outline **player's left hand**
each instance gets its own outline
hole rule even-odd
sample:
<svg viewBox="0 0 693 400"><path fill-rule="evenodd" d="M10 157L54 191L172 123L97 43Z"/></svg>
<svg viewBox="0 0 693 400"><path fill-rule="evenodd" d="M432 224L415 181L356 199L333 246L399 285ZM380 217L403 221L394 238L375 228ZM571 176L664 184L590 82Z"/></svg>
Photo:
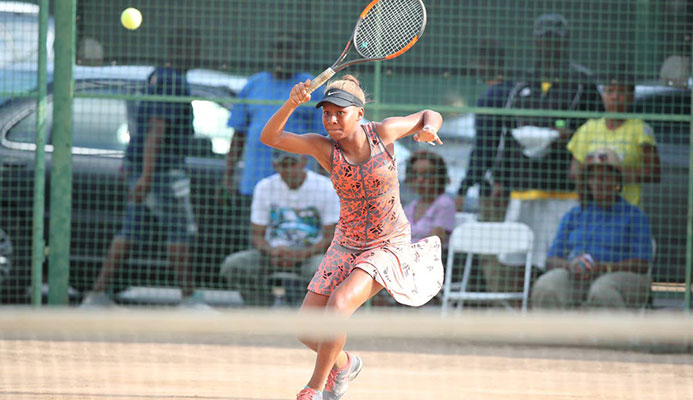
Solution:
<svg viewBox="0 0 693 400"><path fill-rule="evenodd" d="M439 144L443 144L442 140L439 137L435 128L429 125L425 125L420 131L414 133L413 138L416 142L423 142L428 143L432 145Z"/></svg>

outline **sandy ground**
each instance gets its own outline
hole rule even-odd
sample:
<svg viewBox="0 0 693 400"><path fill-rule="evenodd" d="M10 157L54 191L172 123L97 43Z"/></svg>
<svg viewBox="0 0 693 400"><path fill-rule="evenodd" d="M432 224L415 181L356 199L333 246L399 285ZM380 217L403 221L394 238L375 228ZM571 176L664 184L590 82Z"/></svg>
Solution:
<svg viewBox="0 0 693 400"><path fill-rule="evenodd" d="M213 340L203 344L124 341L88 341L0 340L0 399L43 400L201 399L206 400L294 399L297 391L307 382L314 361L313 354L285 338L247 338L240 340ZM657 354L639 351L552 347L481 345L416 340L407 342L379 339L350 342L349 348L364 358L365 370L351 386L344 400L375 399L393 400L420 399L510 400L521 399L559 400L567 399L693 400L693 354Z"/></svg>

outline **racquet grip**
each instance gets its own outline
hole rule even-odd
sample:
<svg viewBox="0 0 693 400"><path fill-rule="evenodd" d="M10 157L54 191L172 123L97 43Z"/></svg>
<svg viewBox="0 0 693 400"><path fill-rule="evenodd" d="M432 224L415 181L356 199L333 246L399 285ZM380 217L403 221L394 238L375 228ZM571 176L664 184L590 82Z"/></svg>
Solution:
<svg viewBox="0 0 693 400"><path fill-rule="evenodd" d="M329 67L311 81L311 85L309 89L309 93L311 93L321 86L337 72L330 67Z"/></svg>

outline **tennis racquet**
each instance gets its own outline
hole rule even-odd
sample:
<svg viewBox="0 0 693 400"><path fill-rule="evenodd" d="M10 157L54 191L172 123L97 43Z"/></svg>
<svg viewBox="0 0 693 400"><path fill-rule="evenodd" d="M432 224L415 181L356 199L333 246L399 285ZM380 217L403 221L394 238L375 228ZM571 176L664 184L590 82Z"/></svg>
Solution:
<svg viewBox="0 0 693 400"><path fill-rule="evenodd" d="M423 33L426 25L426 10L422 0L372 0L361 13L354 29L352 36L341 54L334 64L315 77L311 84L310 91L311 93L323 84L337 72L355 64L366 62L392 59L406 52L416 43ZM355 58L347 60L353 49L356 53Z"/></svg>

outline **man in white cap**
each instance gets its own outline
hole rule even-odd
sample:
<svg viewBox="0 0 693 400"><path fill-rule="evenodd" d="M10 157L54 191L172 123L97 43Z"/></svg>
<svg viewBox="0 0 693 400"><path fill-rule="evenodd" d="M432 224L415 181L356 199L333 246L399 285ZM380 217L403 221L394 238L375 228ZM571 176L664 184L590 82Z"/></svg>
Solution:
<svg viewBox="0 0 693 400"><path fill-rule="evenodd" d="M647 217L639 208L629 203L621 197L620 192L623 186L622 163L617 154L609 148L602 148L587 154L581 171L585 189L581 194L581 205L570 210L562 219L556 236L549 251L546 263L548 271L537 279L531 290L531 305L538 308L565 308L583 305L592 307L635 308L644 306L648 300L650 286L649 267L652 260L652 237Z"/></svg>

